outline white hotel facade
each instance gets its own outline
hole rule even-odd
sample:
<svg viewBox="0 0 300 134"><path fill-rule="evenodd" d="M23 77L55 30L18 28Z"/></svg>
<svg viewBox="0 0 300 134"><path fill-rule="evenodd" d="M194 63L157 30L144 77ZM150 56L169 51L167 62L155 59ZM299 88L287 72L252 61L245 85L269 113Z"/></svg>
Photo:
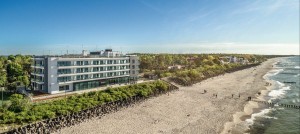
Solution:
<svg viewBox="0 0 300 134"><path fill-rule="evenodd" d="M89 52L85 51L80 55L73 55L51 56L34 56L32 66L31 83L32 89L47 93L52 94L60 93L68 91L75 91L89 89L114 84L118 84L134 82L138 79L139 69L139 60L138 56L134 55L123 55L118 52L115 52L110 49L106 49L105 51Z"/></svg>

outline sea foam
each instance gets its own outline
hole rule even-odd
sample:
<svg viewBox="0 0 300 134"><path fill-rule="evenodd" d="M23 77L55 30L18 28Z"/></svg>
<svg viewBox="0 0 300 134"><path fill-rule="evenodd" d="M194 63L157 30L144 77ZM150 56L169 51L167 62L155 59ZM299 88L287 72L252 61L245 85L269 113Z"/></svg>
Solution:
<svg viewBox="0 0 300 134"><path fill-rule="evenodd" d="M278 82L279 84L279 89L277 90L271 90L268 95L268 96L273 97L270 99L276 99L283 96L284 95L285 95L287 90L291 90L290 87L291 86L284 86L284 84L280 82Z"/></svg>
<svg viewBox="0 0 300 134"><path fill-rule="evenodd" d="M245 121L249 124L247 125L253 125L256 118L257 117L269 118L269 119L273 118L271 119L279 119L275 117L266 116L268 115L265 115L274 109L264 109L262 110L258 113L256 113L252 114L250 119L246 119Z"/></svg>

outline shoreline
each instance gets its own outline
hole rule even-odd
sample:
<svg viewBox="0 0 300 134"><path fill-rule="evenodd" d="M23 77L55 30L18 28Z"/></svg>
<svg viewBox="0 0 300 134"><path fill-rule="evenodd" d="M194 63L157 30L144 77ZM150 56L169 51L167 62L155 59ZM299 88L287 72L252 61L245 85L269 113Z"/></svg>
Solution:
<svg viewBox="0 0 300 134"><path fill-rule="evenodd" d="M262 65L218 76L208 79L189 87L180 87L179 91L149 99L142 103L105 116L100 119L95 118L68 128L64 128L56 133L71 133L75 134L90 133L94 134L99 133L144 133L148 134L159 133L170 133L174 134L181 133L189 133L193 134L204 133L209 133L214 134L221 133L224 128L224 124L234 120L239 120L239 116L235 115L238 111L244 111L244 108L247 102L246 100L248 96L252 96L264 88L265 82L262 77L264 75L269 71L269 66L271 66L272 58L267 61L262 63ZM207 89L207 94L202 92ZM247 112L253 112L251 108ZM212 96L217 93L217 97ZM237 95L240 94L240 99Z"/></svg>
<svg viewBox="0 0 300 134"><path fill-rule="evenodd" d="M233 115L233 121L227 122L224 124L224 128L221 134L238 133L245 133L249 128L249 124L246 123L246 120L251 118L252 114L257 113L266 108L266 107L262 105L257 103L257 102L250 101L245 104L244 109L242 112L237 112L234 114ZM264 89L259 90L259 91L261 94L262 95L255 94L255 98L252 99L263 101L267 101L268 95L275 86L275 81L270 79L266 76L270 71L274 69L273 66L278 62L279 58L275 58L273 59L268 59L273 61L272 67L269 71L264 74L262 78L265 83L266 81L266 85L264 85Z"/></svg>

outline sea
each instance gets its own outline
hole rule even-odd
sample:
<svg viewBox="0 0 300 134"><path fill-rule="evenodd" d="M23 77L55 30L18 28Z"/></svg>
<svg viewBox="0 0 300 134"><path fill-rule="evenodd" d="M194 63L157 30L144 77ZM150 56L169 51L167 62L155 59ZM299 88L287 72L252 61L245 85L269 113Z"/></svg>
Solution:
<svg viewBox="0 0 300 134"><path fill-rule="evenodd" d="M273 68L264 76L264 78L275 82L275 84L265 98L266 98L268 102L283 104L295 105L300 106L300 56L294 56L292 57L286 57L282 58L277 62L273 64ZM283 107L274 105L274 107L270 107L266 106L256 113L252 114L250 119L245 120L249 125L250 130L246 133L255 134L300 134L300 109L290 108Z"/></svg>

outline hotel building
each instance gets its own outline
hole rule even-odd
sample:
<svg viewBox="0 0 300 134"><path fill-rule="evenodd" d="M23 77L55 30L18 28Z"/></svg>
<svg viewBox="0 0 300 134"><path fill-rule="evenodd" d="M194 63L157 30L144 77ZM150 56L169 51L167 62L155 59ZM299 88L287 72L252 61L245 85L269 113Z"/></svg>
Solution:
<svg viewBox="0 0 300 134"><path fill-rule="evenodd" d="M114 51L110 49L106 49L105 51L88 52L84 50L81 54L74 55L50 56L34 56L33 58L31 80L31 85L34 90L36 90L47 93L52 94L60 93L68 91L75 91L89 89L113 84L117 84L134 82L138 79L139 69L139 61L138 56L134 55L124 55Z"/></svg>

